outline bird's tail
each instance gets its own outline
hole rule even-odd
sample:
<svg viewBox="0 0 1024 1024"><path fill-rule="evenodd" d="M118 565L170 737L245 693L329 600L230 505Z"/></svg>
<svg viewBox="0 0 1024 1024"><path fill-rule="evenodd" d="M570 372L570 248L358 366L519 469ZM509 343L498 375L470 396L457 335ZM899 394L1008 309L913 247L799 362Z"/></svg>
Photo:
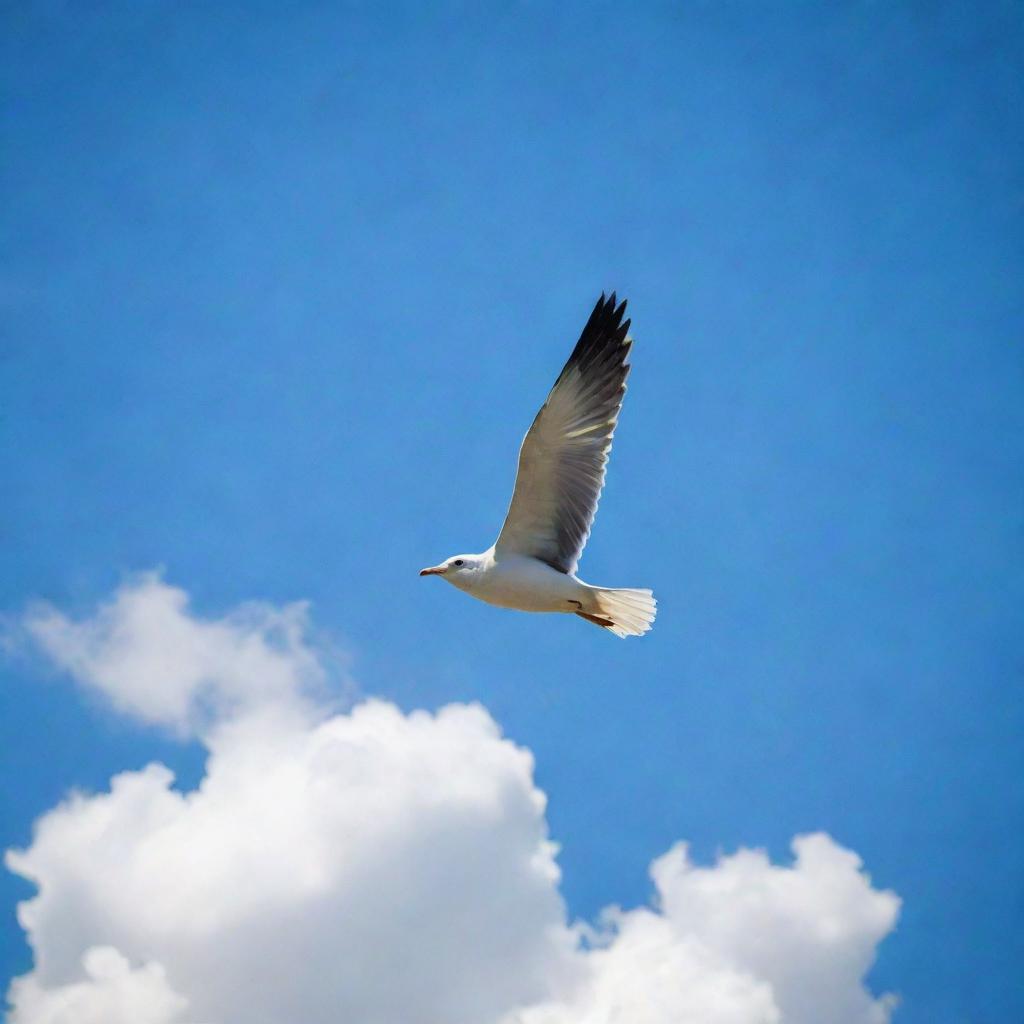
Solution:
<svg viewBox="0 0 1024 1024"><path fill-rule="evenodd" d="M657 603L650 589L607 589L594 587L592 591L593 604L590 610L577 612L583 618L610 631L619 637L640 636L650 630L656 617Z"/></svg>

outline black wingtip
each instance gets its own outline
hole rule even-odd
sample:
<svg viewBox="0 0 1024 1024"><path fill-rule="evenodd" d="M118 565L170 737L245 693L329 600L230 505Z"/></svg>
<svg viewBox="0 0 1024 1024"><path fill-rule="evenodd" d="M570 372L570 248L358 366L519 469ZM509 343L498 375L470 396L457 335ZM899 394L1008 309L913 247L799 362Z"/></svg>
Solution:
<svg viewBox="0 0 1024 1024"><path fill-rule="evenodd" d="M613 318L617 321L621 321L627 306L628 300L624 299L619 303L616 291L612 291L609 296L603 291L594 311L601 310L608 318Z"/></svg>
<svg viewBox="0 0 1024 1024"><path fill-rule="evenodd" d="M600 313L600 327L603 332L616 334L628 328L629 324L628 320L623 323L623 319L627 306L627 300L618 301L616 292L612 291L606 300L603 292L602 299L598 306Z"/></svg>
<svg viewBox="0 0 1024 1024"><path fill-rule="evenodd" d="M618 301L617 293L613 291L608 296L604 291L594 308L570 357L563 370L563 374L572 367L586 368L596 361L607 362L611 365L624 363L629 347L627 335L631 322L623 319L627 304L626 300Z"/></svg>

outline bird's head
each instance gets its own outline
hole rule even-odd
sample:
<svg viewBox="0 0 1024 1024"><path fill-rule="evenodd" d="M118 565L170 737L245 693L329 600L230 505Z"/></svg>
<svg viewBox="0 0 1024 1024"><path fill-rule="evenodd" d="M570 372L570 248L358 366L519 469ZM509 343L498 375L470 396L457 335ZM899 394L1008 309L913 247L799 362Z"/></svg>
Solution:
<svg viewBox="0 0 1024 1024"><path fill-rule="evenodd" d="M457 587L467 587L481 567L482 560L480 555L461 554L452 556L435 566L425 568L420 571L419 576L428 576L435 575L440 576Z"/></svg>

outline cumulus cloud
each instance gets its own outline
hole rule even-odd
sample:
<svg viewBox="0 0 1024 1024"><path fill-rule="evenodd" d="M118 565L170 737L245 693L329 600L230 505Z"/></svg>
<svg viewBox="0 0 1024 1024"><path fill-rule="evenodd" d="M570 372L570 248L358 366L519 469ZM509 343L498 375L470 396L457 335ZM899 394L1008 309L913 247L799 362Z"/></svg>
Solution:
<svg viewBox="0 0 1024 1024"><path fill-rule="evenodd" d="M387 702L369 700L331 716L311 696L327 674L302 606L277 609L255 604L216 621L193 616L184 593L151 576L132 580L92 617L76 623L53 608L34 609L24 625L41 649L79 681L141 719L198 734L209 752L205 776L197 790L183 795L162 764L117 775L106 793L73 795L38 821L29 848L7 853L7 866L39 887L18 913L35 955L34 970L10 987L10 1024L336 1024L613 1024L886 1024L893 1000L873 997L862 984L878 944L894 925L899 901L872 887L856 856L821 834L796 839L792 865L776 866L760 851L744 850L701 868L680 844L651 865L656 897L651 907L607 910L596 929L568 922L559 890L559 873L529 752L507 740L483 707L460 705L407 714Z"/></svg>
<svg viewBox="0 0 1024 1024"><path fill-rule="evenodd" d="M136 1024L176 1024L187 1006L187 999L169 989L163 967L158 964L148 964L133 970L125 957L110 947L96 947L88 949L82 958L83 980L47 989L41 986L37 977L31 975L13 982L12 998L20 1017L35 1024L110 1024L129 1020Z"/></svg>
<svg viewBox="0 0 1024 1024"><path fill-rule="evenodd" d="M795 838L793 866L774 866L762 850L742 850L710 867L693 866L682 843L652 863L651 872L657 891L656 909L606 911L604 935L597 935L598 947L589 954L587 980L568 1001L553 1001L513 1017L518 1024L602 1024L618 1020L641 1024L774 1024L780 1022L847 1024L885 1024L895 1003L891 997L875 1000L861 984L878 944L894 925L899 903L893 893L873 891L856 855L838 846L824 833Z"/></svg>

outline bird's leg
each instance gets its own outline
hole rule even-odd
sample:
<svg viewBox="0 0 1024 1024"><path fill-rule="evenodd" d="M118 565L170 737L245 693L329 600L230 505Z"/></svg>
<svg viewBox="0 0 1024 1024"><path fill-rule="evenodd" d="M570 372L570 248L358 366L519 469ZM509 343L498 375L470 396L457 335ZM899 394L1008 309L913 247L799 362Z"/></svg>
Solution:
<svg viewBox="0 0 1024 1024"><path fill-rule="evenodd" d="M575 613L586 620L604 628L611 628L614 624L612 621L604 617L583 611L583 606L582 602L569 598L566 602L575 607Z"/></svg>
<svg viewBox="0 0 1024 1024"><path fill-rule="evenodd" d="M604 618L598 615L588 613L578 610L575 614L594 624L606 629L614 627L614 623L611 619Z"/></svg>

